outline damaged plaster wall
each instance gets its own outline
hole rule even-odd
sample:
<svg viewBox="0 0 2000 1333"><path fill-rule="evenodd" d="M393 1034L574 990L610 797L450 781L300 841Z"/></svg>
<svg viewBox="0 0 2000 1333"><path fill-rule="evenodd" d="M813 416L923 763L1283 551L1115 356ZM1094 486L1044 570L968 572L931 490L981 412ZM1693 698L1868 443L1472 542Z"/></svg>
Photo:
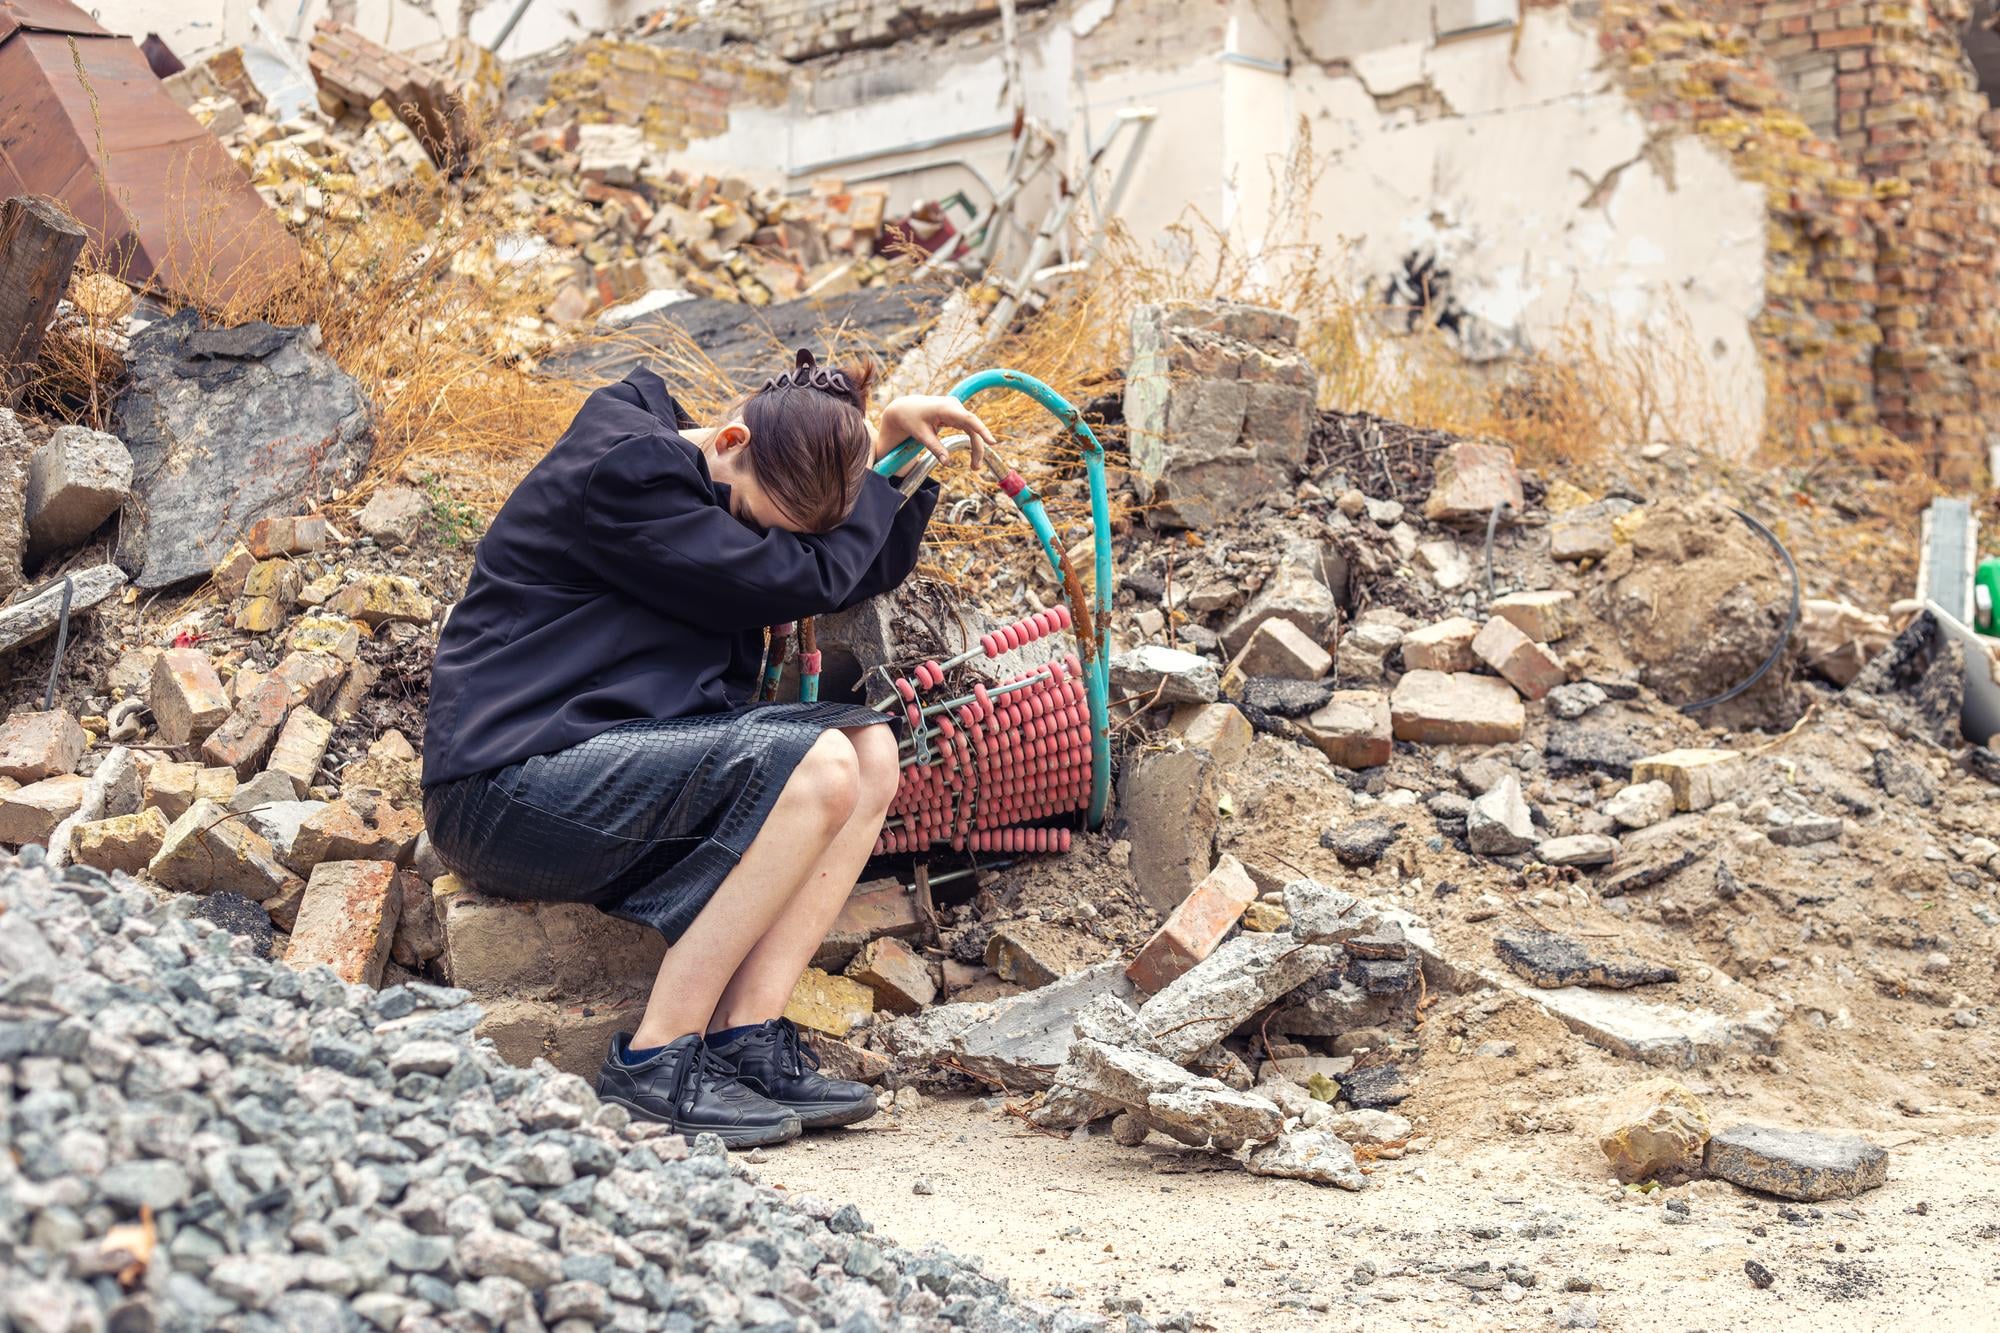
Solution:
<svg viewBox="0 0 2000 1333"><path fill-rule="evenodd" d="M1720 153L1688 137L1658 140L1601 60L1595 33L1559 10L1530 11L1517 31L1465 5L1456 17L1473 25L1442 37L1424 5L1379 5L1373 29L1348 13L1339 24L1301 20L1290 25L1285 125L1271 123L1266 162L1291 148L1303 120L1320 170L1311 202L1317 228L1350 241L1355 272L1386 296L1391 277L1427 260L1449 276L1431 301L1449 307L1466 354L1479 358L1554 349L1566 336L1589 337L1607 348L1649 342L1664 358L1693 369L1703 401L1680 403L1668 416L1707 416L1727 437L1710 442L1740 453L1755 444L1763 419L1763 376L1751 323L1764 303L1765 203L1757 184L1738 179ZM1255 235L1254 200L1245 196L1245 235ZM1262 20L1269 5L1244 6Z"/></svg>
<svg viewBox="0 0 2000 1333"><path fill-rule="evenodd" d="M101 0L96 5L86 5L107 28L139 38L156 31L179 57L189 62L219 49L251 40L258 33L251 12L260 6L248 0ZM395 50L407 50L457 34L461 0L304 0L303 8L294 0L272 0L261 6L266 19L279 34L309 36L316 20L332 16L352 24L369 38ZM545 50L562 42L627 23L649 7L634 0L541 0L529 7L500 54L513 58ZM470 0L475 7L469 31L474 40L490 44L513 9L515 0Z"/></svg>

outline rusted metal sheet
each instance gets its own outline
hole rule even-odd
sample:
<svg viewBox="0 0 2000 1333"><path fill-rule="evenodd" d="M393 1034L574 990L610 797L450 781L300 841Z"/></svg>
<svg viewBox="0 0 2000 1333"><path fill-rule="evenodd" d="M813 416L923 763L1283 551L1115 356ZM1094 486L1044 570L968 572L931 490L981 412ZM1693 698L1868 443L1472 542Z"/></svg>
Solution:
<svg viewBox="0 0 2000 1333"><path fill-rule="evenodd" d="M0 0L0 195L44 195L65 204L122 277L216 308L254 303L283 283L299 265L298 246L218 141L167 95L136 43L106 31L65 0Z"/></svg>

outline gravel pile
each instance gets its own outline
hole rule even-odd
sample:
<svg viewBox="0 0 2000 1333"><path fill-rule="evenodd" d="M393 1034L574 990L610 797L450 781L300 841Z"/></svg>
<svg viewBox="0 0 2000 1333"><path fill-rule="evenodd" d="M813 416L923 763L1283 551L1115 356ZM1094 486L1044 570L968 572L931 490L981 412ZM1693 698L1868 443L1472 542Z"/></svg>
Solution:
<svg viewBox="0 0 2000 1333"><path fill-rule="evenodd" d="M461 992L416 984L368 992L319 969L299 973L256 956L251 942L192 914L202 899L170 898L83 867L52 873L33 850L0 864L0 1324L31 1333L167 1330L556 1329L1064 1329L1102 1326L1097 1318L1018 1307L978 1263L932 1248L909 1252L875 1235L854 1207L785 1196L756 1183L709 1138L689 1147L599 1102L585 1081L544 1068L512 1068L470 1034L479 1014Z"/></svg>

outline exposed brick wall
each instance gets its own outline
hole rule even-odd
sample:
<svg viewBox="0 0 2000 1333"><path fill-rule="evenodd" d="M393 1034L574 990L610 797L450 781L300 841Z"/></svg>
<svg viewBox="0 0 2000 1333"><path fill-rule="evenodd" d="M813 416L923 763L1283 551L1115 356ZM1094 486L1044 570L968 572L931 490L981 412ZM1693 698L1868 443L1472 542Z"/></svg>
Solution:
<svg viewBox="0 0 2000 1333"><path fill-rule="evenodd" d="M739 7L756 15L764 44L787 60L798 61L844 51L884 46L918 35L994 20L1000 15L996 0L857 0L738 0ZM1017 0L1017 10L1024 11L1045 7L1052 0Z"/></svg>
<svg viewBox="0 0 2000 1333"><path fill-rule="evenodd" d="M686 147L689 141L724 132L731 103L775 104L789 96L789 74L782 65L745 58L730 52L612 39L594 39L580 44L550 76L547 119L638 124L651 144L667 151Z"/></svg>
<svg viewBox="0 0 2000 1333"><path fill-rule="evenodd" d="M2000 123L1979 91L1958 37L1968 0L1713 0L1705 5L1615 0L1600 11L1605 45L1622 62L1628 86L1656 123L1697 132L1728 155L1740 174L1765 185L1769 200L1767 300L1758 322L1776 437L1803 430L1825 446L1862 446L1878 427L1924 452L1941 478L1961 484L1984 465L1991 432L1984 419L2000 404L2000 280L2000 182L1994 150Z"/></svg>

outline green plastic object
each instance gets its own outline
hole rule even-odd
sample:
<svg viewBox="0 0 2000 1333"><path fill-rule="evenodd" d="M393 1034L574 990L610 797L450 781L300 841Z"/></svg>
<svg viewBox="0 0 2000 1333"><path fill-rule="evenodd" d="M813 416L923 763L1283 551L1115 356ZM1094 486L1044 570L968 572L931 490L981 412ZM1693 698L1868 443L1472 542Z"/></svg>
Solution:
<svg viewBox="0 0 2000 1333"><path fill-rule="evenodd" d="M1980 561L1976 569L1973 594L1974 610L1974 629L1980 634L2000 638L2000 622L1996 622L1996 614L2000 612L2000 558L1988 558Z"/></svg>

